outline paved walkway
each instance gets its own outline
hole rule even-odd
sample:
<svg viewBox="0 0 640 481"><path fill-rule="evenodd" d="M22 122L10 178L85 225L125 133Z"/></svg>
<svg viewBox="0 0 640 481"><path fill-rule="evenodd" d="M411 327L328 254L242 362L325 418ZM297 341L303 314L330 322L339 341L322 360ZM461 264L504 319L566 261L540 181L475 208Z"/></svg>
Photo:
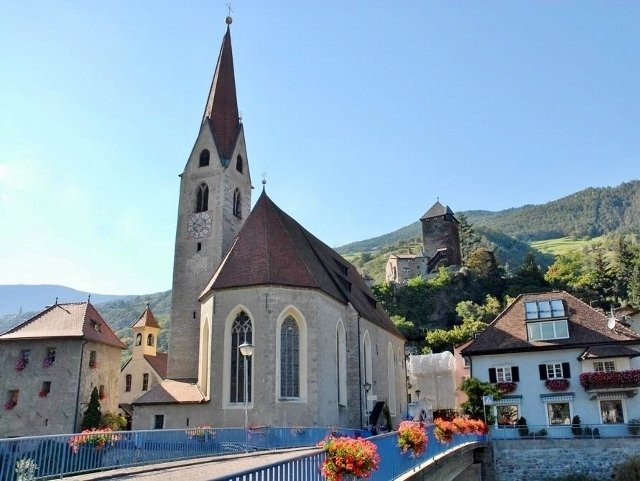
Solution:
<svg viewBox="0 0 640 481"><path fill-rule="evenodd" d="M316 448L299 448L287 450L258 452L249 454L211 457L166 463L133 467L122 469L91 473L67 478L73 481L114 480L155 481L208 481L223 476L231 475L249 469L267 465L320 451Z"/></svg>

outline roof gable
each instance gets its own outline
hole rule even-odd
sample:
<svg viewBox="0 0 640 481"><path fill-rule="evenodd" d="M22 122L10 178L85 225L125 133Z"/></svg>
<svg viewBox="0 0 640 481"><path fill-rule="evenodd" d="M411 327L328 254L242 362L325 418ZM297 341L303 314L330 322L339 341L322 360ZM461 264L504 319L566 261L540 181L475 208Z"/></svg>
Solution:
<svg viewBox="0 0 640 481"><path fill-rule="evenodd" d="M160 326L150 308L149 304L147 304L146 308L141 314L136 322L132 326L132 328L147 327L155 328L160 329Z"/></svg>
<svg viewBox="0 0 640 481"><path fill-rule="evenodd" d="M210 291L241 287L272 284L286 286L317 289L344 304L351 303L359 314L398 337L402 336L384 310L379 306L369 288L355 268L332 249L315 237L282 210L263 192L230 250L205 289L203 295Z"/></svg>
<svg viewBox="0 0 640 481"><path fill-rule="evenodd" d="M431 207L421 218L421 220L438 217L443 216L447 214L454 215L453 211L446 205L444 205L437 200Z"/></svg>
<svg viewBox="0 0 640 481"><path fill-rule="evenodd" d="M579 347L597 344L628 343L640 343L640 336L617 322L613 330L607 329L607 320L604 315L566 291L529 294L521 294L468 346L463 350L462 355L473 355L545 349L559 349L569 347ZM569 338L540 341L529 341L525 316L525 302L561 299L564 303L566 316L557 319L567 319ZM536 319L541 322L555 319Z"/></svg>

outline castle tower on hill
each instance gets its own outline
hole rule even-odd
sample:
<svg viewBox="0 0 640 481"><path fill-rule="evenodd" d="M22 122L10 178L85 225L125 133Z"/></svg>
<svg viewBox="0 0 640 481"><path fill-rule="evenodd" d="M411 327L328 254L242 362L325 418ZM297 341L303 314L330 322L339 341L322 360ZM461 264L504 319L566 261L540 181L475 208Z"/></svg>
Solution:
<svg viewBox="0 0 640 481"><path fill-rule="evenodd" d="M455 217L453 211L447 206L438 201L421 217L422 231L423 252L430 260L431 268L441 265L447 266L456 265L461 265L461 260L460 241L458 227L458 221ZM437 260L439 257L442 261Z"/></svg>
<svg viewBox="0 0 640 481"><path fill-rule="evenodd" d="M181 175L178 214L175 245L168 368L168 376L173 379L195 380L198 375L198 362L200 311L199 297L239 232L249 212L251 203L251 183L243 127L238 111L230 30L231 19L227 18L227 25L201 123L194 145Z"/></svg>

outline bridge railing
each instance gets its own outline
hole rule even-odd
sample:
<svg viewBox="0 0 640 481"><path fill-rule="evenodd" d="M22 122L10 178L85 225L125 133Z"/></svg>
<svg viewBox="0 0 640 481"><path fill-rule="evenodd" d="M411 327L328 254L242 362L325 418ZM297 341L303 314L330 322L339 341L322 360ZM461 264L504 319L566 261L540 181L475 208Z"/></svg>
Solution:
<svg viewBox="0 0 640 481"><path fill-rule="evenodd" d="M556 425L552 426L546 425L538 425L516 426L500 427L492 426L490 429L490 439L561 439L610 438L633 437L640 437L640 425L636 424L628 424L618 423L616 424L602 424Z"/></svg>
<svg viewBox="0 0 640 481"><path fill-rule="evenodd" d="M0 439L0 481L16 481L16 463L22 460L31 460L37 465L36 478L62 477L85 472L97 471L146 464L254 451L312 446L316 445L336 428L300 427L289 428L262 427L245 430L241 428L199 428L190 429L154 430L41 436ZM339 429L341 435L366 437L366 431Z"/></svg>
<svg viewBox="0 0 640 481"><path fill-rule="evenodd" d="M380 457L379 469L370 476L370 481L388 481L396 478L415 469L422 464L447 451L470 443L487 441L485 435L454 435L451 443L441 443L436 440L433 431L433 426L429 426L427 430L428 442L427 450L420 456L414 457L409 453L402 453L398 445L398 437L396 432L375 436L368 439L377 446ZM248 481L252 480L273 481L288 479L303 479L307 481L321 481L325 480L321 473L321 466L325 459L325 454L322 450L314 453L261 467L244 471L230 476L215 478L215 481Z"/></svg>

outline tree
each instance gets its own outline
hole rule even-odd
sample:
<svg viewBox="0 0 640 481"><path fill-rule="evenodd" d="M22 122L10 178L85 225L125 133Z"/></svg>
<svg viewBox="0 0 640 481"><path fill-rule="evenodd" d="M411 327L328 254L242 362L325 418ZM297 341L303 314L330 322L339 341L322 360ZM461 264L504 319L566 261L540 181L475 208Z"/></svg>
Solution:
<svg viewBox="0 0 640 481"><path fill-rule="evenodd" d="M605 257L603 246L599 245L594 249L593 253L592 262L589 271L590 279L587 287L591 292L592 301L596 305L606 310L610 308L612 304L613 286L613 277L610 266Z"/></svg>
<svg viewBox="0 0 640 481"><path fill-rule="evenodd" d="M127 425L127 421L125 417L117 413L111 412L107 412L101 415L100 428L109 428L115 431L120 431L125 429Z"/></svg>
<svg viewBox="0 0 640 481"><path fill-rule="evenodd" d="M487 382L482 382L477 379L472 377L465 380L463 382L460 389L467 395L468 400L461 405L462 412L472 418L483 420L485 417L485 413L483 413L483 396L490 395L495 399L501 399L501 394L495 385ZM488 421L490 416L486 416Z"/></svg>
<svg viewBox="0 0 640 481"><path fill-rule="evenodd" d="M614 249L615 259L615 268L613 274L613 283L614 293L618 301L626 299L628 294L629 285L634 273L636 257L632 249L630 244L625 237L621 235L617 239Z"/></svg>
<svg viewBox="0 0 640 481"><path fill-rule="evenodd" d="M549 286L537 263L533 253L529 253L526 258L520 269L516 272L515 276L508 280L509 287L507 290L507 294L511 296L515 296L522 293L539 292L547 290Z"/></svg>
<svg viewBox="0 0 640 481"><path fill-rule="evenodd" d="M466 264L468 268L478 279L485 290L496 296L501 296L504 284L501 271L498 265L494 253L490 250L485 248L477 248L468 258Z"/></svg>
<svg viewBox="0 0 640 481"><path fill-rule="evenodd" d="M640 266L636 266L634 269L633 274L629 283L629 286L627 300L628 304L637 309L640 309Z"/></svg>
<svg viewBox="0 0 640 481"><path fill-rule="evenodd" d="M456 215L459 222L458 227L462 260L464 265L467 258L475 249L482 239L477 233L470 222L468 220L465 214L460 213Z"/></svg>
<svg viewBox="0 0 640 481"><path fill-rule="evenodd" d="M419 330L415 327L414 322L408 321L402 316L395 315L390 317L394 324L407 339L412 340L419 338L420 336Z"/></svg>
<svg viewBox="0 0 640 481"><path fill-rule="evenodd" d="M100 428L101 422L101 409L99 399L98 389L94 387L91 393L90 401L84 414L81 425L82 429Z"/></svg>

